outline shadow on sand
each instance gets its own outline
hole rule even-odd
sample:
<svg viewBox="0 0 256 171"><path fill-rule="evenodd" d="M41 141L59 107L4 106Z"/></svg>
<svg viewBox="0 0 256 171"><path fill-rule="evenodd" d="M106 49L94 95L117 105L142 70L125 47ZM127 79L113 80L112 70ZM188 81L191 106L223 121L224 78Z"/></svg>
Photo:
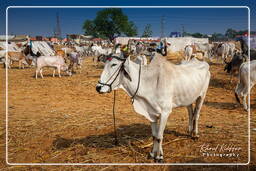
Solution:
<svg viewBox="0 0 256 171"><path fill-rule="evenodd" d="M109 133L100 135L91 135L84 138L70 139L63 138L61 137L57 137L53 142L53 148L56 149L65 149L77 144L81 144L86 147L102 148L106 149L107 148L112 148L118 146L128 146L130 142L131 143L137 141L142 141L151 137L151 129L150 125L140 124L134 124L130 125L123 125L119 126L117 130L118 138L118 143L119 144L115 145L114 132ZM176 132L177 131L171 131L166 129L164 134L171 134L175 136L182 136L189 137L188 135Z"/></svg>
<svg viewBox="0 0 256 171"><path fill-rule="evenodd" d="M236 85L234 80L231 84L229 81L229 80L218 79L216 78L211 78L210 81L210 85L208 85L216 88L223 88L227 90L235 90L235 87Z"/></svg>
<svg viewBox="0 0 256 171"><path fill-rule="evenodd" d="M213 107L219 109L226 109L231 110L235 109L239 107L239 104L237 103L221 102L213 102L205 101L204 103L205 105Z"/></svg>

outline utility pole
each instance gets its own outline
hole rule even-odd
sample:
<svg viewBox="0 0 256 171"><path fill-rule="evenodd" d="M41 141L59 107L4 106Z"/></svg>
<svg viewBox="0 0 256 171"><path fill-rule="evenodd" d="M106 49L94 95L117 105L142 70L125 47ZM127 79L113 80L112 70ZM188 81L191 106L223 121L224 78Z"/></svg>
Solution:
<svg viewBox="0 0 256 171"><path fill-rule="evenodd" d="M59 15L60 14L56 13L56 27L54 31L54 37L59 38L57 39L61 39L61 31L60 22Z"/></svg>
<svg viewBox="0 0 256 171"><path fill-rule="evenodd" d="M186 36L185 35L185 28L183 24L181 25L182 27L182 37Z"/></svg>
<svg viewBox="0 0 256 171"><path fill-rule="evenodd" d="M163 38L165 36L164 31L165 17L163 14L161 17L160 26L161 26L160 30L161 29L160 37Z"/></svg>

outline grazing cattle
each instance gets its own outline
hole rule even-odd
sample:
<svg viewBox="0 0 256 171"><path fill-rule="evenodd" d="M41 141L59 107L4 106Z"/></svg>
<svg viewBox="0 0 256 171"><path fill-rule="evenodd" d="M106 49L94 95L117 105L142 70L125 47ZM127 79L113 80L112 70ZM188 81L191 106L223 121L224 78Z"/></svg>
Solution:
<svg viewBox="0 0 256 171"><path fill-rule="evenodd" d="M18 62L19 64L19 69L23 68L24 70L24 65L26 64L30 65L32 64L32 60L25 56L23 52L7 52L7 55L8 61L5 62L5 66L9 68L11 68L11 66L14 62Z"/></svg>
<svg viewBox="0 0 256 171"><path fill-rule="evenodd" d="M243 39L239 39L240 45L241 43L242 54L248 56L248 47L246 43ZM250 58L251 62L252 60L256 60L256 49L250 49Z"/></svg>
<svg viewBox="0 0 256 171"><path fill-rule="evenodd" d="M81 63L82 65L80 54L76 52L71 52L68 56L68 58L70 61L68 69L72 71L70 72L74 73L74 67L75 65L78 70L78 68L81 69Z"/></svg>
<svg viewBox="0 0 256 171"><path fill-rule="evenodd" d="M212 55L212 50L213 46L212 44L204 43L196 43L194 44L196 52L197 53L202 53L203 57L205 57L209 59L211 59Z"/></svg>
<svg viewBox="0 0 256 171"><path fill-rule="evenodd" d="M223 43L217 44L219 45L215 47L214 52L217 57L217 60L220 61L219 58L221 55L221 59L222 63L229 57L227 56L231 56L231 58L233 58L235 50L235 44L231 42L227 42L229 43Z"/></svg>
<svg viewBox="0 0 256 171"><path fill-rule="evenodd" d="M228 74L229 73L231 77L230 78L230 82L232 82L232 76L238 72L240 67L243 62L245 62L246 59L245 58L242 54L238 53L235 53L235 54L230 62L227 62L225 58L224 61L226 64L224 70L225 72L226 70Z"/></svg>
<svg viewBox="0 0 256 171"><path fill-rule="evenodd" d="M112 52L112 48L102 48L102 47L95 44L95 45L92 46L92 50L94 54L93 61L94 61L94 65L96 66L98 61L99 61L100 57L103 56L107 56L111 54Z"/></svg>
<svg viewBox="0 0 256 171"><path fill-rule="evenodd" d="M187 45L184 50L185 56L185 60L188 61L191 59L193 52L193 48L189 45Z"/></svg>
<svg viewBox="0 0 256 171"><path fill-rule="evenodd" d="M37 79L38 72L40 72L41 78L43 78L43 74L42 72L44 67L49 67L54 68L53 73L53 77L55 77L55 68L56 70L57 68L59 77L61 77L60 72L61 70L64 71L71 76L71 72L68 70L68 66L65 63L64 59L62 57L58 56L41 56L36 59L36 71L35 78Z"/></svg>
<svg viewBox="0 0 256 171"><path fill-rule="evenodd" d="M65 55L69 54L74 51L75 51L75 48L67 47L63 47L65 48L61 48L61 51L62 49L65 53Z"/></svg>
<svg viewBox="0 0 256 171"><path fill-rule="evenodd" d="M247 100L247 96L252 87L256 84L256 60L254 60L252 61L243 63L240 67L239 72L239 81L237 85L235 91L235 95L236 99L240 104L239 96L242 96L243 98L243 106L246 111L248 110L248 106L246 102ZM250 72L250 76L249 78L249 74Z"/></svg>
<svg viewBox="0 0 256 171"><path fill-rule="evenodd" d="M149 65L143 66L130 60L130 57L126 58L120 58L115 56L109 57L106 63L99 82L96 87L96 90L100 93L108 93L119 88L124 89L133 100L133 106L136 112L146 117L151 123L153 139L153 149L150 155L157 162L161 162L163 159L163 151L162 147L163 135L169 114L171 113L174 108L185 106L187 107L189 115L189 127L188 129L191 136L198 137L198 123L199 115L208 87L210 78L209 65L205 62L198 61L196 58L184 64L176 65L169 62L158 53L153 52L155 56ZM195 107L191 106L195 101Z"/></svg>
<svg viewBox="0 0 256 171"><path fill-rule="evenodd" d="M77 53L79 53L80 56L82 56L86 55L85 50L85 48L81 46L74 46L75 49Z"/></svg>

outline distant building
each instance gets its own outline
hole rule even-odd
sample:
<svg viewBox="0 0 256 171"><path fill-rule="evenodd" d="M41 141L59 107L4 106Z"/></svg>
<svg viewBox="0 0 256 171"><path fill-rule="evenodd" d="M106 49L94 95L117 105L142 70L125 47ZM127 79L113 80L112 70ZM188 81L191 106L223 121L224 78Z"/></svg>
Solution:
<svg viewBox="0 0 256 171"><path fill-rule="evenodd" d="M72 41L78 43L78 44L83 43L92 39L93 39L93 36L88 35L90 36L88 36L80 34L68 34L67 36L66 34L67 41Z"/></svg>
<svg viewBox="0 0 256 171"><path fill-rule="evenodd" d="M41 36L37 36L35 37L37 41L42 41L43 39L43 37Z"/></svg>
<svg viewBox="0 0 256 171"><path fill-rule="evenodd" d="M170 37L182 37L182 36L181 32L171 32L170 35Z"/></svg>
<svg viewBox="0 0 256 171"><path fill-rule="evenodd" d="M10 35L8 36L7 37L8 41L11 42L22 42L27 41L27 35ZM4 35L0 35L0 41L6 41L6 36Z"/></svg>

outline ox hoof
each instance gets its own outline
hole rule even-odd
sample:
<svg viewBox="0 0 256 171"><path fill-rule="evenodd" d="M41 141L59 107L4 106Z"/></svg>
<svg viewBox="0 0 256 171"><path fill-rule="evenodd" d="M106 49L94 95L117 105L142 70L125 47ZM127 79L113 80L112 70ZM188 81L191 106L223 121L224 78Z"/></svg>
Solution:
<svg viewBox="0 0 256 171"><path fill-rule="evenodd" d="M154 160L155 163L164 163L164 161L163 156L159 157L156 157Z"/></svg>
<svg viewBox="0 0 256 171"><path fill-rule="evenodd" d="M192 138L192 140L198 140L199 139L199 135L194 135L190 138Z"/></svg>
<svg viewBox="0 0 256 171"><path fill-rule="evenodd" d="M147 158L148 159L154 159L154 154L151 152L149 152Z"/></svg>

